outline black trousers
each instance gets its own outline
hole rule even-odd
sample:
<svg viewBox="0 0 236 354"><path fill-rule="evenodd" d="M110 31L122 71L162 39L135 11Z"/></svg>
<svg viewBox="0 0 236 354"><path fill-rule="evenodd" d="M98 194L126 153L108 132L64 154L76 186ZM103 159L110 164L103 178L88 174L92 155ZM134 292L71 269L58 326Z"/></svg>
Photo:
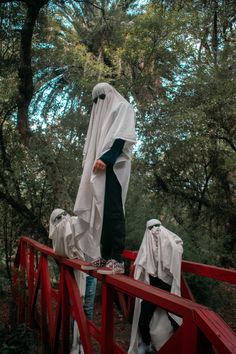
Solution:
<svg viewBox="0 0 236 354"><path fill-rule="evenodd" d="M118 262L122 262L122 258L121 255L124 249L126 232L125 229L125 221L122 203L122 194L121 186L113 170L113 166L107 164L106 173L105 195L104 202L104 212L102 232L101 239L101 253L103 258L107 260L110 259L114 259L118 261Z"/></svg>
<svg viewBox="0 0 236 354"><path fill-rule="evenodd" d="M138 325L141 336L144 343L148 345L151 343L150 330L150 323L154 312L157 306L149 302L143 300L141 304L141 311ZM152 285L160 289L170 292L171 288L172 287L168 284L167 284L158 278L156 277L149 276L150 280L150 285ZM179 326L178 325L171 316L167 313L172 326L175 331Z"/></svg>

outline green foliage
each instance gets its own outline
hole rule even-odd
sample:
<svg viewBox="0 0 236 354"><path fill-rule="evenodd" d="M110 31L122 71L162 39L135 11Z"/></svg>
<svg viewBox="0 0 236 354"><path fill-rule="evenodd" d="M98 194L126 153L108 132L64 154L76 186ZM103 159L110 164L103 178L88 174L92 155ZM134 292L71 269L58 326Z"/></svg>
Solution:
<svg viewBox="0 0 236 354"><path fill-rule="evenodd" d="M221 306L223 301L224 303L224 299L220 299L219 293L217 297L217 289L219 288L219 284L218 282L211 279L204 278L193 275L187 275L186 278L196 301L197 302L206 306L210 307L215 310L216 310Z"/></svg>
<svg viewBox="0 0 236 354"><path fill-rule="evenodd" d="M143 182L143 172L140 161L134 158L133 160L131 177L127 199L126 206L126 233L127 231L126 247L127 249L138 250L142 240L146 227L146 223L149 219L158 217L158 210L156 207L155 203L152 203L152 195L149 190L145 186Z"/></svg>
<svg viewBox="0 0 236 354"><path fill-rule="evenodd" d="M0 267L1 271L0 276L0 297L7 294L7 290L8 290L10 285L9 283L9 279L7 278L6 269L4 268L4 264L0 263Z"/></svg>
<svg viewBox="0 0 236 354"><path fill-rule="evenodd" d="M5 328L0 328L0 332L1 340L0 350L2 354L8 354L12 353L19 354L17 353L26 354L33 354L38 352L34 342L34 335L33 331L24 324L20 324L22 325L18 325L14 330L12 330L10 334Z"/></svg>
<svg viewBox="0 0 236 354"><path fill-rule="evenodd" d="M5 268L3 264L0 264L0 339L1 337L0 346L0 352L4 354L17 353L32 354L37 352L35 345L35 335L32 329L28 328L25 324L21 324L17 326L14 321L15 320L15 316L14 312L15 308L11 292L11 286L9 278Z"/></svg>
<svg viewBox="0 0 236 354"><path fill-rule="evenodd" d="M58 206L72 212L81 174L82 153L91 107L91 88L99 81L109 81L131 101L137 113L137 130L139 142L133 162L131 178L126 207L127 235L127 247L135 250L139 247L148 218L159 217L163 224L184 238L184 258L202 262L206 261L225 266L235 266L236 200L235 154L236 150L235 130L235 9L232 1L149 1L139 7L135 1L105 1L81 2L70 0L65 2L51 1L41 9L34 30L32 41L32 68L34 84L34 95L29 104L27 119L32 133L26 140L17 130L18 113L17 108L19 83L18 66L22 58L20 50L21 30L24 24L27 8L14 2L0 6L1 39L0 56L2 62L0 74L0 157L0 210L4 217L0 228L1 248L6 260L12 255L19 235L24 233L47 242L48 221L51 211Z"/></svg>

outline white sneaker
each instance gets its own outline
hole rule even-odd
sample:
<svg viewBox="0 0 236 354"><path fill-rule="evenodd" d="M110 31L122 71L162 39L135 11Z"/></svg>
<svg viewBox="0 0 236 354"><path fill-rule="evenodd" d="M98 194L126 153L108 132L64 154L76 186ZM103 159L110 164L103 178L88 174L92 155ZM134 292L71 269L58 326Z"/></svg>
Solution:
<svg viewBox="0 0 236 354"><path fill-rule="evenodd" d="M84 352L82 344L80 344L79 354L84 354Z"/></svg>
<svg viewBox="0 0 236 354"><path fill-rule="evenodd" d="M152 345L150 344L148 345L143 342L139 345L138 350L138 354L142 354L151 353L152 351Z"/></svg>
<svg viewBox="0 0 236 354"><path fill-rule="evenodd" d="M100 267L104 267L106 265L107 261L100 257L96 259L91 262L88 262L88 263L81 266L81 269L86 270L94 270Z"/></svg>
<svg viewBox="0 0 236 354"><path fill-rule="evenodd" d="M152 353L153 351L153 349L152 344L149 344L146 349L146 353Z"/></svg>
<svg viewBox="0 0 236 354"><path fill-rule="evenodd" d="M102 274L123 274L124 272L124 263L120 263L113 259L109 260L108 260L104 268L101 268L97 270L97 273Z"/></svg>

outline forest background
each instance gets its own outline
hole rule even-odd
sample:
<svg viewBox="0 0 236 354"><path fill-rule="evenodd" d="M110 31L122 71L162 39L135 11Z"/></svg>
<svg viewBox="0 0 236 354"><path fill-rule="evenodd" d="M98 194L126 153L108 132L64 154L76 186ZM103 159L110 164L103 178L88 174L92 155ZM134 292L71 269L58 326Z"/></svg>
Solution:
<svg viewBox="0 0 236 354"><path fill-rule="evenodd" d="M49 216L54 208L63 208L72 213L82 171L82 153L92 105L91 92L94 85L99 82L108 82L130 101L136 111L138 140L133 157L131 178L126 206L127 249L138 249L144 233L146 221L150 218L158 218L168 228L182 237L184 244L184 259L226 267L236 267L236 79L236 0L178 0L174 1L94 0L27 0L17 1L1 0L0 11L0 146L0 242L1 268L11 277L11 258L16 252L19 236L26 235L45 244L50 244L48 237ZM227 307L233 299L222 300L222 290L217 283L207 283L191 278L198 300L216 308Z"/></svg>

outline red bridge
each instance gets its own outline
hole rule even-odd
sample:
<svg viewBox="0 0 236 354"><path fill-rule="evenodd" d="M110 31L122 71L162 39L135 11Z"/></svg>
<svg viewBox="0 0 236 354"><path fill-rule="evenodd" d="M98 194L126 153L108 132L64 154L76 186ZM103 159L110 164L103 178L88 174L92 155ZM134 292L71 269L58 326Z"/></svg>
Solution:
<svg viewBox="0 0 236 354"><path fill-rule="evenodd" d="M220 316L210 309L195 302L184 276L184 273L191 273L236 285L236 271L186 261L182 261L182 282L181 286L182 298L173 295L147 285L132 278L132 263L135 259L137 252L125 251L123 257L131 261L131 269L130 276L122 275L109 275L103 276L94 271L88 271L101 282L102 296L102 318L100 326L96 326L94 322L87 320L77 285L73 275L73 269L81 270L82 260L71 260L56 255L52 249L26 237L21 237L14 265L14 289L17 305L17 316L18 322L27 322L31 328L38 327L40 331L40 341L48 346L48 353L63 354L70 353L71 323L72 318L77 322L85 354L94 354L92 341L97 341L101 354L123 354L127 353L128 348L123 348L115 341L114 304L117 294L124 317L128 318L132 310L132 306L135 296L151 302L162 308L179 316L183 319L183 323L167 342L158 352L158 354L236 354L236 334L224 321ZM59 269L57 283L50 274L51 268L56 265Z"/></svg>

